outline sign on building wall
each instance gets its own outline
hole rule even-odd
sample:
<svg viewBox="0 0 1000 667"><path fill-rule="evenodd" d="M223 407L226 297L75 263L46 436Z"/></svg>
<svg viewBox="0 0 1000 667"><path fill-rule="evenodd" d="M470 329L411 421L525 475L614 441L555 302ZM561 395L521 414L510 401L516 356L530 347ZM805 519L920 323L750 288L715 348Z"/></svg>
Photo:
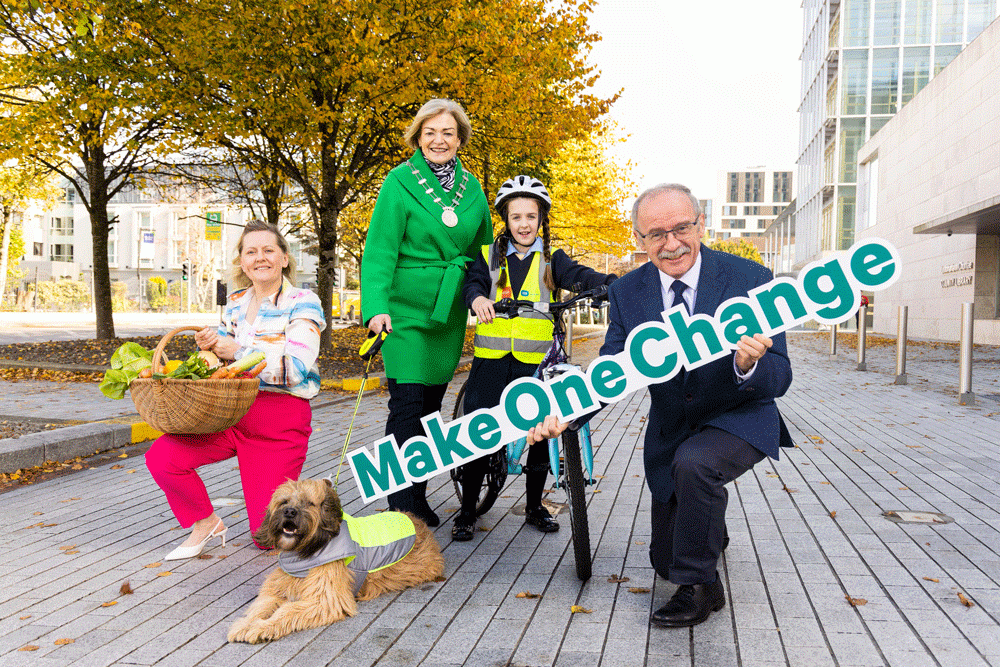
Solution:
<svg viewBox="0 0 1000 667"><path fill-rule="evenodd" d="M154 243L155 239L155 232L150 230L143 230L141 233L139 256L141 260L153 260L155 257L155 247Z"/></svg>
<svg viewBox="0 0 1000 667"><path fill-rule="evenodd" d="M221 212L207 212L205 215L206 219L205 226L205 240L221 240Z"/></svg>

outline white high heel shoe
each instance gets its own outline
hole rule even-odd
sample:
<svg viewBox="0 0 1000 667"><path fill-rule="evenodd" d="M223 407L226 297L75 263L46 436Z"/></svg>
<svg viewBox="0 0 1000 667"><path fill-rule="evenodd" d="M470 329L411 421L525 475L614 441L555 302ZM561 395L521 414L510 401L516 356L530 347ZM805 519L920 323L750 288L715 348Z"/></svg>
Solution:
<svg viewBox="0 0 1000 667"><path fill-rule="evenodd" d="M190 546L179 546L173 550L164 557L164 561L188 559L195 557L201 554L209 541L216 537L221 537L222 547L225 547L226 540L226 536L228 529L223 523L220 518L218 522L211 532L198 544ZM216 532L221 525L223 530Z"/></svg>

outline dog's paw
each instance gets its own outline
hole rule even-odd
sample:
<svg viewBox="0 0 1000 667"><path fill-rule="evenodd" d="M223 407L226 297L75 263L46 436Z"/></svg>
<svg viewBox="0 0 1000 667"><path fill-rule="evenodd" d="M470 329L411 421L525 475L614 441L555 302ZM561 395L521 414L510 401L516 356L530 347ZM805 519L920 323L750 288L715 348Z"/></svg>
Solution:
<svg viewBox="0 0 1000 667"><path fill-rule="evenodd" d="M254 620L248 617L243 617L233 623L228 632L227 637L228 642L233 643L237 642L256 643L248 638L248 632L253 621Z"/></svg>
<svg viewBox="0 0 1000 667"><path fill-rule="evenodd" d="M228 637L230 642L242 642L252 644L264 643L277 639L281 636L272 625L260 619L253 619L245 627L238 629L231 629Z"/></svg>

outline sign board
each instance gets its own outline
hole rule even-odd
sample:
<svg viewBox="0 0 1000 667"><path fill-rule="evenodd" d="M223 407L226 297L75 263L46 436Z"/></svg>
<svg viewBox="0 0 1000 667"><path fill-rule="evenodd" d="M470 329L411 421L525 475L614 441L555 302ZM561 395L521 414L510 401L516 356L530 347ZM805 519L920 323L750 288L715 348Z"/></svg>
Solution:
<svg viewBox="0 0 1000 667"><path fill-rule="evenodd" d="M153 260L155 257L155 233L151 230L142 230L140 233L140 241L139 256L141 260Z"/></svg>
<svg viewBox="0 0 1000 667"><path fill-rule="evenodd" d="M222 236L221 235L222 226L221 217L221 212L207 212L205 215L206 220L205 225L205 240L221 240Z"/></svg>

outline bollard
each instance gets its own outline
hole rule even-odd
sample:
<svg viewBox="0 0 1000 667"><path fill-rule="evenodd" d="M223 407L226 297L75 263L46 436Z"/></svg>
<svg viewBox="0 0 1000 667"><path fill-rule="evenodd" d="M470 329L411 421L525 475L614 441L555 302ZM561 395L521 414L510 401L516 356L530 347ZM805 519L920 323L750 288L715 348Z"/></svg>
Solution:
<svg viewBox="0 0 1000 667"><path fill-rule="evenodd" d="M837 334L837 326L839 325L834 324L831 329L830 346L830 351L829 353L831 357L836 356L837 340L836 338Z"/></svg>
<svg viewBox="0 0 1000 667"><path fill-rule="evenodd" d="M862 306L858 322L857 337L858 335L857 350L857 366L856 370L862 371L866 371L866 364L865 360L866 356L867 321L867 308Z"/></svg>
<svg viewBox="0 0 1000 667"><path fill-rule="evenodd" d="M962 310L960 352L959 404L964 405L975 405L975 396L971 389L973 342L973 320L974 306L973 302L962 302Z"/></svg>
<svg viewBox="0 0 1000 667"><path fill-rule="evenodd" d="M907 385L906 364L907 322L908 314L908 306L899 306L898 311L897 337L896 356L896 376L894 384L899 385Z"/></svg>

